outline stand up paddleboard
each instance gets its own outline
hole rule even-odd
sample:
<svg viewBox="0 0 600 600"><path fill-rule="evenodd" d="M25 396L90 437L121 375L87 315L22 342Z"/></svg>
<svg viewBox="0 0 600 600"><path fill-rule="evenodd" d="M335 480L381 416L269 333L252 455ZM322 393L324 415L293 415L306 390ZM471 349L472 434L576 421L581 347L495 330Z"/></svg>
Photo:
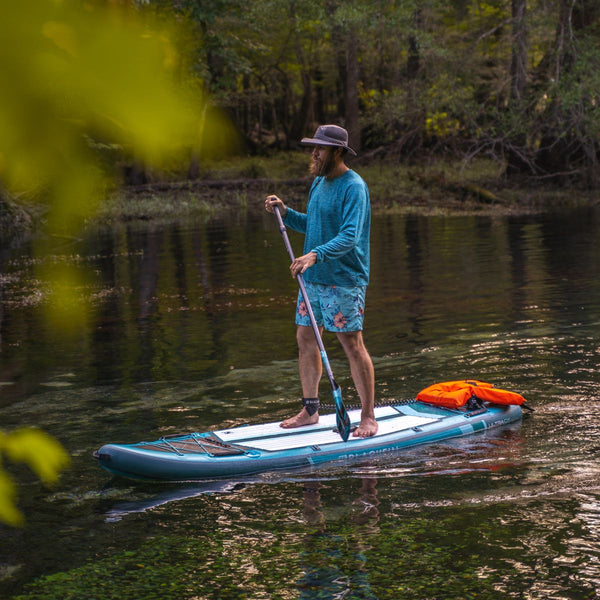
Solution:
<svg viewBox="0 0 600 600"><path fill-rule="evenodd" d="M522 416L521 406L482 403L472 411L466 408L447 408L413 400L403 403L375 408L375 414L379 427L376 436L367 438L349 437L345 443L336 428L336 414L322 415L318 424L292 429L281 429L279 422L245 426L214 431L162 437L155 441L130 444L106 444L94 453L101 467L114 474L135 479L174 481L190 481L255 474L261 472L315 465L336 460L348 460L376 455L421 444L435 442L472 434L518 421ZM351 423L356 426L360 421L360 410L348 411Z"/></svg>

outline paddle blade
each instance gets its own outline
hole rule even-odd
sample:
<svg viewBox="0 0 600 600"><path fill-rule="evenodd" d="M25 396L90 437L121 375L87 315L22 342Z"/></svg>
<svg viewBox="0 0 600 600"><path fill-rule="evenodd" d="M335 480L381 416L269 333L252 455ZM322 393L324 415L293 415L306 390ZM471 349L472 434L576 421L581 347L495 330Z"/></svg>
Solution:
<svg viewBox="0 0 600 600"><path fill-rule="evenodd" d="M351 425L349 417L342 400L340 387L338 386L333 389L333 394L336 410L336 423L338 431L344 442L347 441L350 433Z"/></svg>

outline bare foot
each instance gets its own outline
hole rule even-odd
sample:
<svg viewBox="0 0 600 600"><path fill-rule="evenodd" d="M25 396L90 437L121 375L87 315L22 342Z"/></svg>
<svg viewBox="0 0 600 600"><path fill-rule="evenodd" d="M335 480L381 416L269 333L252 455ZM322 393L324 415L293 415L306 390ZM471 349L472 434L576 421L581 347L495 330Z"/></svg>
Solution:
<svg viewBox="0 0 600 600"><path fill-rule="evenodd" d="M378 427L377 421L373 418L362 418L359 427L354 431L353 436L358 437L365 438L373 436L377 433Z"/></svg>
<svg viewBox="0 0 600 600"><path fill-rule="evenodd" d="M280 427L285 428L293 428L300 427L308 425L316 424L319 419L318 411L310 416L304 407L297 415L284 421L280 425Z"/></svg>

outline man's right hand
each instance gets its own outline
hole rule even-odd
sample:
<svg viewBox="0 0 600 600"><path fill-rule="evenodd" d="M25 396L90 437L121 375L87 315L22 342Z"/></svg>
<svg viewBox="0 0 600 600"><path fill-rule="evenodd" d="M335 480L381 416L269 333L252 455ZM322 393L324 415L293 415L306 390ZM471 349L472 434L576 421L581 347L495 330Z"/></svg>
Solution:
<svg viewBox="0 0 600 600"><path fill-rule="evenodd" d="M265 207L266 211L270 213L274 213L274 206L278 206L282 218L284 218L287 212L287 208L281 199L274 195L268 195L265 200Z"/></svg>
<svg viewBox="0 0 600 600"><path fill-rule="evenodd" d="M317 263L317 254L314 252L309 252L308 254L295 258L293 262L291 263L290 268L293 277L295 277L299 274L304 274L305 271L312 266Z"/></svg>

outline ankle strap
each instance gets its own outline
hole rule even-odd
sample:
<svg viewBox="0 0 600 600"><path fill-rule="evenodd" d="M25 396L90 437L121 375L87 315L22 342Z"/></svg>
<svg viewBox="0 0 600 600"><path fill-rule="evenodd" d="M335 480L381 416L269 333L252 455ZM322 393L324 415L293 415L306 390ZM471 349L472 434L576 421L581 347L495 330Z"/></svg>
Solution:
<svg viewBox="0 0 600 600"><path fill-rule="evenodd" d="M317 412L319 408L319 397L313 398L308 398L302 397L302 404L306 409L309 415L311 416Z"/></svg>

